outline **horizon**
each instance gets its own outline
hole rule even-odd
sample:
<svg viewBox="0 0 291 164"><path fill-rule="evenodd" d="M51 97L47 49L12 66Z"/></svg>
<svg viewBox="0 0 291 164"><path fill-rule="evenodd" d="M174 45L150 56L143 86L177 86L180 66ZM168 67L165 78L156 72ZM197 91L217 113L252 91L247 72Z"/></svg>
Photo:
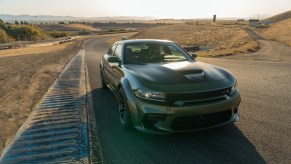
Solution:
<svg viewBox="0 0 291 164"><path fill-rule="evenodd" d="M271 17L285 12L288 12L289 10L288 11L284 11L273 15L266 14L262 14L254 15L247 17L218 17L218 15L216 14L214 14L208 17L190 18L159 18L152 16L133 16L126 15L110 16L101 16L83 17L78 17L70 15L48 15L42 14L38 15L22 14L17 15L4 13L0 13L0 15L12 16L19 17L23 16L34 17L42 17L40 16L46 17L44 16L53 17L70 17L76 19L80 18L81 19L85 19L104 18L117 18L121 17L136 18L146 18L149 20L168 20L166 19L173 20L181 20L186 19L184 20L190 19L188 20L194 19L192 20L199 19L213 19L213 15L216 15L216 19L241 19L249 19L258 18L262 19Z"/></svg>
<svg viewBox="0 0 291 164"><path fill-rule="evenodd" d="M291 10L291 3L287 0L280 0L276 1L268 0L259 0L255 1L251 0L240 0L236 1L228 0L222 0L218 2L214 0L194 1L184 0L180 0L179 3L166 2L163 0L147 0L145 4L144 1L125 0L122 2L114 2L114 0L101 1L91 0L76 1L64 0L59 1L53 0L45 2L41 2L37 0L28 0L24 1L14 0L0 0L0 8L1 14L19 16L25 15L32 16L52 16L69 17L84 18L107 17L151 17L155 19L211 19L214 14L216 14L218 18L254 18L261 17L265 18L279 14ZM32 6L35 10L31 10ZM197 7L192 7L196 5L197 3ZM66 5L70 3L70 6Z"/></svg>

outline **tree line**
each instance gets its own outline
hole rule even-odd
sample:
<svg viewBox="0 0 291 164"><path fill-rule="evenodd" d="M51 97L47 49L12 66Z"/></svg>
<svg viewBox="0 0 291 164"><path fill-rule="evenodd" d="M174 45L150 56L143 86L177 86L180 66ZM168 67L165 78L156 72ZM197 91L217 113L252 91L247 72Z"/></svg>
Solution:
<svg viewBox="0 0 291 164"><path fill-rule="evenodd" d="M8 43L9 42L14 40L17 41L34 41L46 39L50 37L50 36L43 31L43 30L38 27L34 25L29 24L25 21L20 21L20 23L17 21L15 21L15 25L9 23L5 23L4 21L0 19L0 44Z"/></svg>

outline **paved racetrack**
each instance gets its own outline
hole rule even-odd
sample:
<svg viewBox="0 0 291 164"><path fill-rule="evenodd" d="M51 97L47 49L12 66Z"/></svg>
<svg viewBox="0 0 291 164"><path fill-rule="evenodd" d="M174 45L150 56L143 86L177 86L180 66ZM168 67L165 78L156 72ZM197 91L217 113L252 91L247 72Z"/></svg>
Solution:
<svg viewBox="0 0 291 164"><path fill-rule="evenodd" d="M291 163L291 118L291 63L228 59L206 58L199 58L198 60L224 67L233 73L238 78L238 86L241 92L242 98L242 102L239 109L240 119L238 123L208 130L186 133L180 133L168 135L155 135L142 133L136 130L126 131L122 129L119 122L118 109L118 104L111 92L100 88L99 73L99 63L101 56L109 47L107 40L113 35L108 35L87 41L84 46L93 101L93 106L96 119L96 124L103 157L103 163L213 163Z"/></svg>

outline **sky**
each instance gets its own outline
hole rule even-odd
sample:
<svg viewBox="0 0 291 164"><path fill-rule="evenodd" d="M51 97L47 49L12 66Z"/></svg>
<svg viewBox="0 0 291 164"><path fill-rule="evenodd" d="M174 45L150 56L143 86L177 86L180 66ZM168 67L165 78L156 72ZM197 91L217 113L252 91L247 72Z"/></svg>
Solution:
<svg viewBox="0 0 291 164"><path fill-rule="evenodd" d="M228 18L233 17L237 18L250 17L256 17L259 15L264 17L275 15L286 11L291 10L291 0L0 0L0 14L25 15L47 15L64 16L87 17L121 16L152 16L156 18L169 18L180 19L211 18L214 13L221 18Z"/></svg>

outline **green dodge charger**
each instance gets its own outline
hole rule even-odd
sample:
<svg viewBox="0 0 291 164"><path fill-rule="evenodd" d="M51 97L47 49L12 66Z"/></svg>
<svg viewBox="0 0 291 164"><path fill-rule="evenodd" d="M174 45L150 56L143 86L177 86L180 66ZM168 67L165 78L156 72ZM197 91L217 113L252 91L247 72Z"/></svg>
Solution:
<svg viewBox="0 0 291 164"><path fill-rule="evenodd" d="M100 63L100 77L103 88L109 88L114 94L118 100L119 106L118 110L122 127L126 129L133 127L141 131L160 134L164 134L176 132L191 131L211 128L238 121L238 109L241 99L239 91L236 87L236 78L228 71L220 67L200 62L195 60L196 54L190 55L178 45L172 41L147 39L135 39L133 40L124 40L114 43L110 49L104 54Z"/></svg>

